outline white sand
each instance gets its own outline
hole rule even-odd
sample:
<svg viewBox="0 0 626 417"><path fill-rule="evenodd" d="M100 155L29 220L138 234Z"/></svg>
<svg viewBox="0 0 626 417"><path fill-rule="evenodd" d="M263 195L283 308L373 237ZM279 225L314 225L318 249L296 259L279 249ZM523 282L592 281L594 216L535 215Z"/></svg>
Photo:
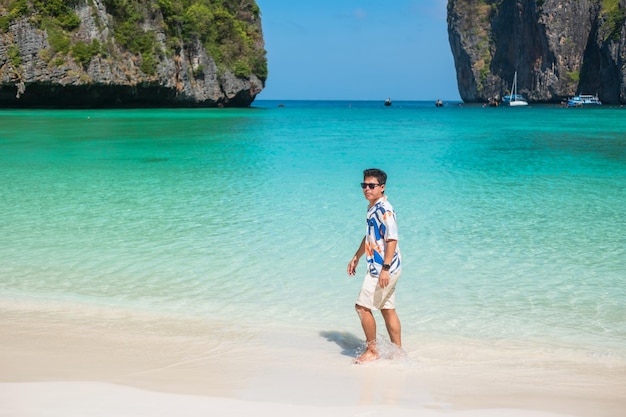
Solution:
<svg viewBox="0 0 626 417"><path fill-rule="evenodd" d="M478 346L428 345L408 338L412 347L405 346L409 357L402 359L384 359L365 366L351 365L351 356L360 341L359 336L337 330L285 329L268 327L261 330L250 328L233 329L226 325L199 321L103 314L38 313L0 310L0 417L62 416L67 417L102 416L232 416L247 415L300 416L491 416L528 417L541 416L622 417L626 408L626 374L622 363L607 361L580 363L569 357L558 362L553 358L521 359L512 352Z"/></svg>
<svg viewBox="0 0 626 417"><path fill-rule="evenodd" d="M226 416L232 417L258 415L262 416L291 417L322 416L326 417L367 416L401 417L406 416L428 417L433 416L475 417L556 417L558 414L535 411L497 409L456 411L449 410L407 409L389 406L371 405L343 407L308 406L247 401L213 397L159 393L111 384L88 382L51 382L45 383L0 384L0 400L3 409L0 413L3 416L30 416L53 417L87 416L98 417L134 417L138 416L153 417L183 416L187 417Z"/></svg>

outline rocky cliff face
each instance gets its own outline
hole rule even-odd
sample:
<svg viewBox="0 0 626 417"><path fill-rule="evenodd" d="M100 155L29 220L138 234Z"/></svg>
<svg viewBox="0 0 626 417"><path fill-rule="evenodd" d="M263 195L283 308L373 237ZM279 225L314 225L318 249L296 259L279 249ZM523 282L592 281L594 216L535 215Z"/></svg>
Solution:
<svg viewBox="0 0 626 417"><path fill-rule="evenodd" d="M464 102L483 102L500 97L509 92L515 70L518 74L518 90L532 102L559 102L563 99L576 94L597 94L604 103L626 103L626 0L572 0L568 1L542 0L448 0L448 27L449 39L456 67L459 92Z"/></svg>
<svg viewBox="0 0 626 417"><path fill-rule="evenodd" d="M237 107L248 106L263 89L267 72L259 12L254 0L237 0L235 9L226 9L226 0L218 11L199 4L195 9L186 9L174 0L158 0L139 2L123 0L0 0L0 106L5 107ZM229 37L233 33L240 35L246 43L237 44ZM218 47L211 49L209 33L217 40ZM218 48L229 43L235 45L229 49ZM250 54L258 58L251 65Z"/></svg>

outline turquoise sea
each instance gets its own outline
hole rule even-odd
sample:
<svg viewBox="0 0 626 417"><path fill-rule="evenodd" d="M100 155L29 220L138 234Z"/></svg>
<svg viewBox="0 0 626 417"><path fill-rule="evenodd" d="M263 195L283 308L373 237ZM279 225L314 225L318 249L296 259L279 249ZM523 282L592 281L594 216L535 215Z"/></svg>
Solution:
<svg viewBox="0 0 626 417"><path fill-rule="evenodd" d="M362 260L356 278L347 277L346 266L365 230L366 202L359 186L364 168L380 167L389 173L387 193L398 214L404 270L398 289L397 301L408 353L428 339L516 345L537 352L562 351L577 357L626 361L626 108L569 109L549 105L524 108L485 108L452 103L437 109L432 102L396 102L388 109L379 102L364 102L258 101L249 109L51 110L0 110L0 313L7 317L16 312L68 309L175 317L192 317L239 326L346 332L363 337L353 306L365 268Z"/></svg>

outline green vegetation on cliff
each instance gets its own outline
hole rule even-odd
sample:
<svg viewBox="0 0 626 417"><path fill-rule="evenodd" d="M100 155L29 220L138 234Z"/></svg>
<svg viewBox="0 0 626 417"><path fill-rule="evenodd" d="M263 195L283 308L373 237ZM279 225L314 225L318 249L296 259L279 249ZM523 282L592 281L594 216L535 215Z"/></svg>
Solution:
<svg viewBox="0 0 626 417"><path fill-rule="evenodd" d="M491 48L492 42L492 34L490 28L490 21L497 10L493 4L484 0L479 0L475 2L468 1L465 8L459 7L459 12L467 16L472 17L464 21L463 31L470 37L476 40L477 53L479 57L473 65L474 69L479 75L476 80L477 91L482 91L490 73L493 56L493 52Z"/></svg>
<svg viewBox="0 0 626 417"><path fill-rule="evenodd" d="M123 49L141 57L140 68L145 74L154 75L159 57L164 54L172 55L191 47L198 42L205 48L221 70L229 70L239 77L248 77L253 74L263 81L267 78L267 68L260 24L260 11L254 0L102 0L108 14L113 17L112 28L115 43ZM88 66L92 58L97 55L114 55L112 38L106 45L96 41L85 42L74 35L82 22L75 11L78 5L88 5L96 11L94 0L0 0L0 33L8 33L10 24L20 19L29 18L32 24L45 30L52 50L45 53L53 63L59 62L60 56L70 54L75 61L84 67ZM162 16L162 30L166 33L167 44L164 51L157 39L157 33L153 30L145 30L146 22L158 19L158 11ZM14 63L19 62L19 57L11 57Z"/></svg>
<svg viewBox="0 0 626 417"><path fill-rule="evenodd" d="M620 0L602 0L602 12L606 20L605 21L603 27L606 33L605 40L611 39L615 40L619 40L621 32L626 16L626 10L620 8Z"/></svg>
<svg viewBox="0 0 626 417"><path fill-rule="evenodd" d="M74 13L73 9L79 2L79 0L32 0L32 4L35 10L45 17L52 20L55 25L57 25L63 29L71 32L79 27L80 23L79 17Z"/></svg>
<svg viewBox="0 0 626 417"><path fill-rule="evenodd" d="M0 11L3 12L0 18L0 31L4 33L8 32L9 25L14 21L23 17L34 16L34 22L41 24L45 20L52 22L54 26L61 28L70 32L78 28L80 21L79 17L74 13L73 9L81 0L0 0Z"/></svg>
<svg viewBox="0 0 626 417"><path fill-rule="evenodd" d="M28 4L26 0L14 0L10 1L6 0L1 0L0 4L2 7L4 13L0 17L0 31L4 33L8 32L10 23L14 20L21 17L26 16L28 12Z"/></svg>
<svg viewBox="0 0 626 417"><path fill-rule="evenodd" d="M107 10L116 20L115 33L117 41L134 53L141 53L144 58L157 53L154 33L145 32L141 26L146 13L158 9L163 16L164 29L168 39L168 53L179 50L183 46L188 46L195 41L200 41L221 69L230 69L236 76L247 77L254 74L264 81L267 77L267 70L264 50L255 46L262 42L259 20L260 10L253 0L157 0L150 2L149 7L133 0L104 0Z"/></svg>

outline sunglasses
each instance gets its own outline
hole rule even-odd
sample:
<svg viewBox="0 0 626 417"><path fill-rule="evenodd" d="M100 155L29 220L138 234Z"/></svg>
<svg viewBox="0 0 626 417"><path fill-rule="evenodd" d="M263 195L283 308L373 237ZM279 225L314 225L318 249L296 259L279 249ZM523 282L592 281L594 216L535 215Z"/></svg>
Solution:
<svg viewBox="0 0 626 417"><path fill-rule="evenodd" d="M364 182L360 184L362 189L364 189L368 188L372 190L376 187L384 184L366 183L364 183Z"/></svg>

